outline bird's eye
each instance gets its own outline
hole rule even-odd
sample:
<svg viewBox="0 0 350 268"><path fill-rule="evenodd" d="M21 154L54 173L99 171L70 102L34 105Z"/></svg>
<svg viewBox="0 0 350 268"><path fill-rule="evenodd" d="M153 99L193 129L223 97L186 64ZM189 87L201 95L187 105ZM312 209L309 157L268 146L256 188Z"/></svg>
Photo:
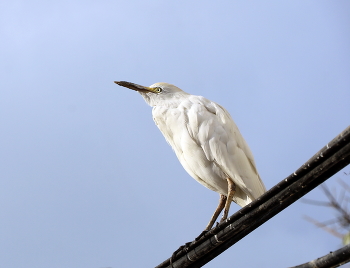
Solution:
<svg viewBox="0 0 350 268"><path fill-rule="evenodd" d="M162 88L158 87L155 88L156 93L161 93L162 92Z"/></svg>

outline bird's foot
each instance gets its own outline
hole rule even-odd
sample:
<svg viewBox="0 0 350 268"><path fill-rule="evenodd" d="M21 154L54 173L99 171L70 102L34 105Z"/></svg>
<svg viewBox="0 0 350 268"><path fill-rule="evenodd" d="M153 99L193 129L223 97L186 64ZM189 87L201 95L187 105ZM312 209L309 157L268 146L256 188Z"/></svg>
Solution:
<svg viewBox="0 0 350 268"><path fill-rule="evenodd" d="M226 222L227 216L223 216L220 221L220 224L224 222L225 220Z"/></svg>
<svg viewBox="0 0 350 268"><path fill-rule="evenodd" d="M183 250L186 252L188 251L188 247L194 242L188 242L178 248L172 255L170 259L170 263L171 267L173 267L173 263L175 256L176 258L177 253L178 253Z"/></svg>
<svg viewBox="0 0 350 268"><path fill-rule="evenodd" d="M173 267L173 263L174 259L179 252L183 250L188 253L189 247L193 242L197 241L202 237L209 231L205 230L199 235L199 236L194 239L194 241L188 242L178 248L172 255L170 259L170 263L171 267Z"/></svg>
<svg viewBox="0 0 350 268"><path fill-rule="evenodd" d="M197 241L202 237L209 231L207 230L203 230L205 231L202 231L200 235L197 237L196 237L194 241Z"/></svg>

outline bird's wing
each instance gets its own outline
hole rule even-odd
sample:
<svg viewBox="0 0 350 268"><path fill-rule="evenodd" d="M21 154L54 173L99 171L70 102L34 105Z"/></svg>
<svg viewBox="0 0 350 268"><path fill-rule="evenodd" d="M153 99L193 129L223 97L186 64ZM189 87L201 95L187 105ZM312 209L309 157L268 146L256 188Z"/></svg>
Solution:
<svg viewBox="0 0 350 268"><path fill-rule="evenodd" d="M265 192L265 188L256 169L254 158L248 146L228 112L221 106L200 96L191 96L192 105L188 110L188 131L192 137L203 150L207 159L216 163L226 175L228 175L243 192L252 198L253 200Z"/></svg>
<svg viewBox="0 0 350 268"><path fill-rule="evenodd" d="M209 175L208 169L210 164L202 148L199 144L195 137L198 137L198 118L196 114L196 109L188 99L184 100L180 105L174 105L173 107L163 106L157 106L153 108L152 113L154 122L162 133L168 143L172 148L183 167L193 178L206 187L219 193L223 193L227 191L219 191L226 182L224 183L220 181L216 184L215 178Z"/></svg>

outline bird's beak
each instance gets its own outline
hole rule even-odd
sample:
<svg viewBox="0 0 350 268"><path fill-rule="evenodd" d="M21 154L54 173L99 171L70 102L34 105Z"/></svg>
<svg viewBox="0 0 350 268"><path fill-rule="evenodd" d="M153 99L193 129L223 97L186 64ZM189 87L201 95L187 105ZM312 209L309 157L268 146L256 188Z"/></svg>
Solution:
<svg viewBox="0 0 350 268"><path fill-rule="evenodd" d="M156 88L152 88L139 85L134 83L123 81L115 81L113 82L121 86L126 87L133 90L146 93L148 92L157 93Z"/></svg>

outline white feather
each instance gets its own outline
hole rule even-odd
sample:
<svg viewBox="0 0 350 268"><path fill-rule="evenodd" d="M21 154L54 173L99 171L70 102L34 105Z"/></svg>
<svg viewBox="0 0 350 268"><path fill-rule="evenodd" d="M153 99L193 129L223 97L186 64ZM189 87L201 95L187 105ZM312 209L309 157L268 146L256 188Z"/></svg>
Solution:
<svg viewBox="0 0 350 268"><path fill-rule="evenodd" d="M266 191L265 187L257 171L253 156L248 146L228 112L221 106L203 97L191 95L172 85L165 83L157 83L149 87L158 87L162 88L162 93L158 94L140 92L148 104L153 106L153 119L167 141L172 147L184 169L196 180L203 185L208 188L223 195L227 195L227 176L231 178L236 185L236 192L233 199L234 202L243 207L261 195Z"/></svg>

